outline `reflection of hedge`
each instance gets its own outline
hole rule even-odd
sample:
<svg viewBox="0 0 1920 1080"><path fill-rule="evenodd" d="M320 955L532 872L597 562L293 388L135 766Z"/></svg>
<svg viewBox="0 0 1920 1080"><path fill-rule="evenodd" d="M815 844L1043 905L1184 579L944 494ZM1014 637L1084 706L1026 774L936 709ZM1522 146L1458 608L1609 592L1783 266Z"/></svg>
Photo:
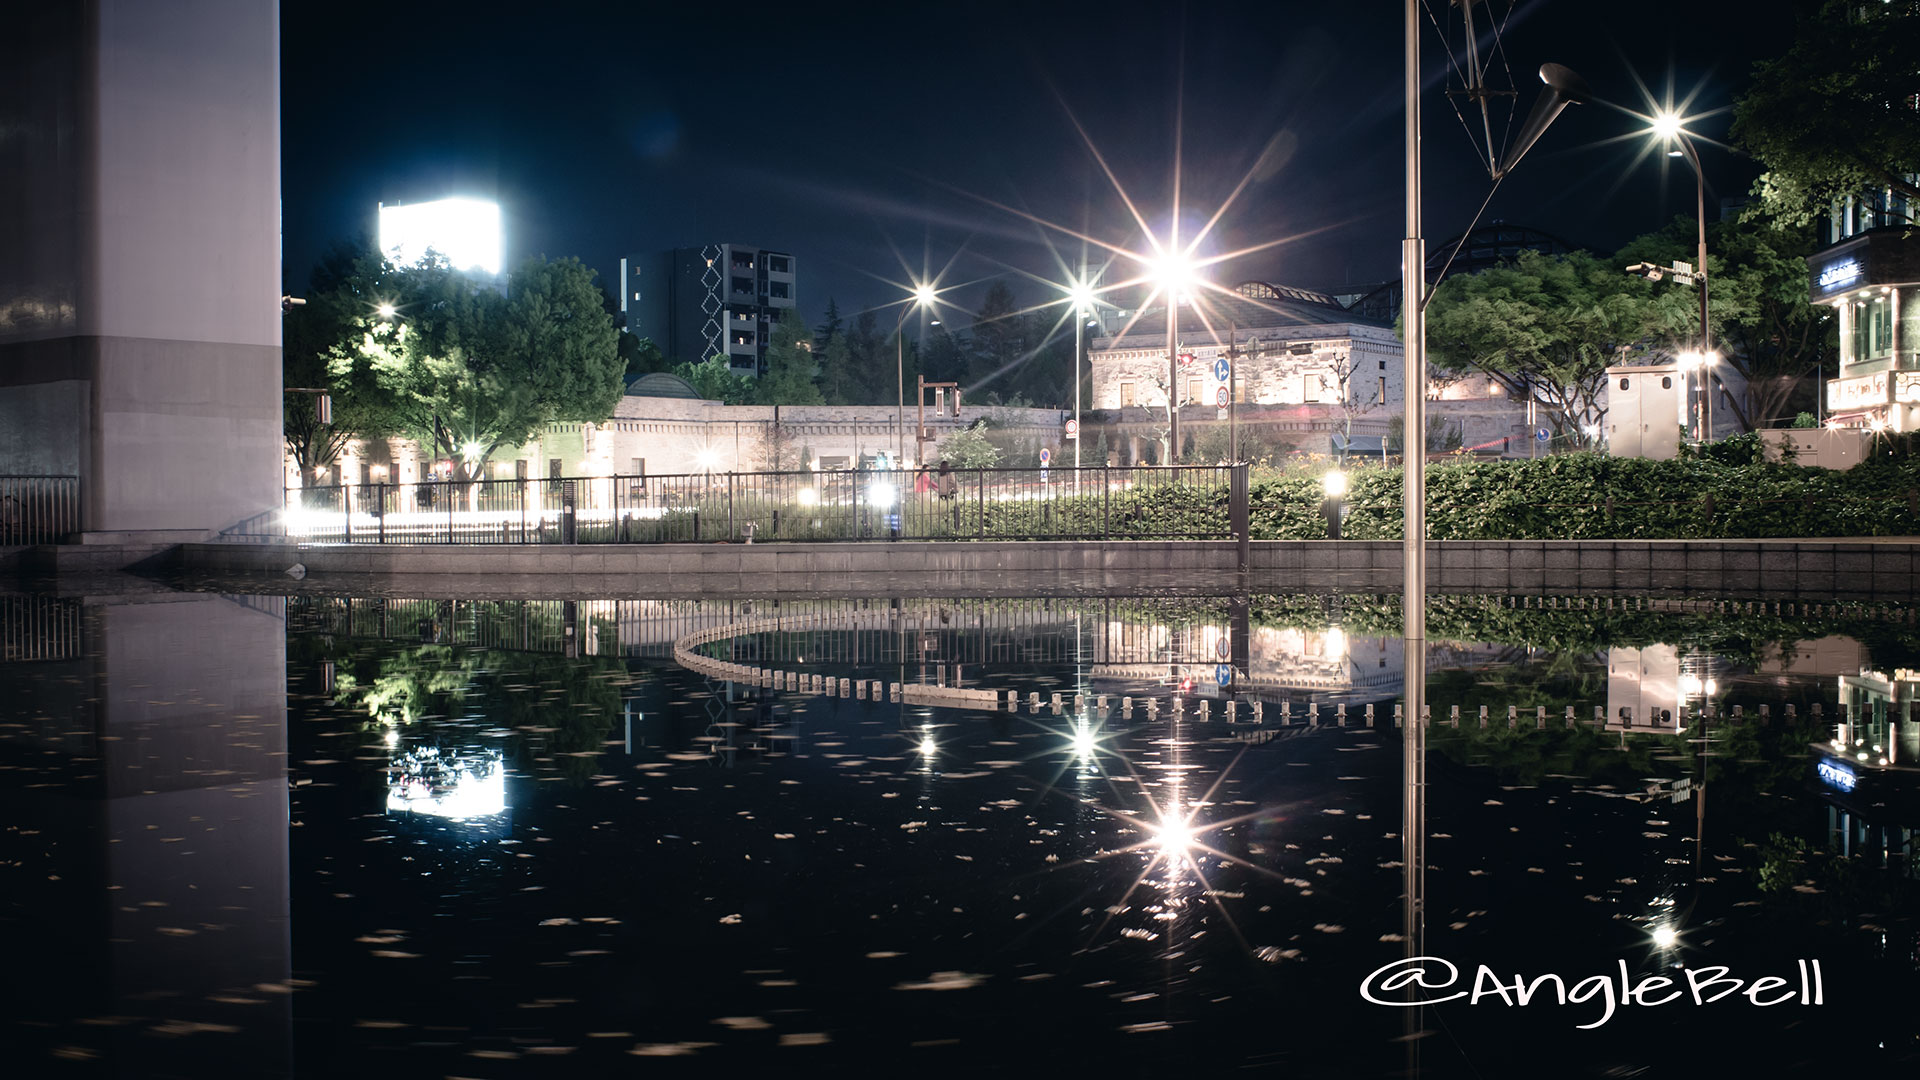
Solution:
<svg viewBox="0 0 1920 1080"><path fill-rule="evenodd" d="M1757 435L1738 436L1684 457L1662 462L1587 452L1540 459L1434 464L1427 470L1428 532L1432 539L1644 539L1868 536L1920 534L1920 457L1912 436L1881 441L1874 458L1847 472L1762 461ZM1257 539L1306 539L1325 537L1318 486L1312 477L1294 475L1255 486L1252 536ZM1397 539L1403 534L1400 470L1362 467L1351 470L1349 510L1342 532L1349 539Z"/></svg>
<svg viewBox="0 0 1920 1080"><path fill-rule="evenodd" d="M1880 668L1920 667L1920 630L1907 620L1908 607L1890 604L1825 605L1819 614L1776 614L1760 609L1769 605L1736 603L1727 610L1709 613L1660 610L1637 598L1521 597L1441 594L1427 598L1427 640L1524 645L1560 653L1598 652L1610 648L1669 644L1711 652L1739 663L1753 664L1770 644L1791 645L1833 635L1862 641ZM1336 601L1331 597L1309 595L1254 595L1250 615L1256 624L1317 630L1329 624ZM1397 637L1403 632L1400 595L1343 596L1337 600L1338 620L1350 635Z"/></svg>

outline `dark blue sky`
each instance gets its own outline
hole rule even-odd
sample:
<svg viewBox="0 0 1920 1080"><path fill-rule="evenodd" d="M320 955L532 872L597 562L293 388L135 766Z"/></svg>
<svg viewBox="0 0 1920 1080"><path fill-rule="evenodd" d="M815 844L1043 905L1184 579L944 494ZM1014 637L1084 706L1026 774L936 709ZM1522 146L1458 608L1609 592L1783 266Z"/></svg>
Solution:
<svg viewBox="0 0 1920 1080"><path fill-rule="evenodd" d="M1178 96L1184 118L1185 216L1205 218L1264 155L1263 167L1220 223L1217 251L1298 235L1299 239L1211 270L1216 281L1260 278L1327 290L1397 275L1402 222L1401 7L1396 2L1130 5L1108 3L756 5L389 3L283 0L285 276L296 292L329 242L372 228L375 204L460 193L499 197L506 217L508 257L577 255L609 280L625 252L722 240L780 248L798 256L802 311L815 322L831 295L845 312L891 302L910 265L951 266L948 284L1010 274L1023 303L1040 302L1044 289L1017 274L1055 275L1054 254L1016 208L1134 249L1145 243L1073 126L1076 118L1156 226L1165 220ZM1516 5L1504 41L1524 116L1541 61L1564 62L1585 76L1598 96L1639 107L1636 74L1661 93L1671 75L1681 95L1699 86L1696 110L1727 107L1758 59L1784 50L1799 3L1776 0L1696 0L1692 2L1533 0ZM1505 185L1486 216L1541 228L1604 250L1692 208L1692 177L1653 156L1630 168L1639 142L1602 142L1635 126L1620 112L1594 104L1569 111ZM1427 95L1427 237L1434 244L1466 227L1488 184L1438 84L1445 61L1432 31L1422 40L1435 88ZM1743 195L1755 173L1751 163L1709 146L1702 155L1716 195ZM1062 255L1078 260L1079 242L1052 233ZM1724 135L1725 114L1698 125L1705 135ZM980 286L954 294L970 307Z"/></svg>

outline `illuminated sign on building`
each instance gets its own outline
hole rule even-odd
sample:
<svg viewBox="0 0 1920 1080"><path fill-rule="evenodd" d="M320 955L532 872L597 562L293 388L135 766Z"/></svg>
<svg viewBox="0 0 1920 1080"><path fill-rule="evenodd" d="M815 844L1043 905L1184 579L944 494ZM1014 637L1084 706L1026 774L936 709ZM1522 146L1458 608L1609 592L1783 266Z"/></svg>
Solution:
<svg viewBox="0 0 1920 1080"><path fill-rule="evenodd" d="M1856 259L1831 265L1821 270L1816 282L1820 288L1844 287L1859 279L1864 271L1862 266Z"/></svg>
<svg viewBox="0 0 1920 1080"><path fill-rule="evenodd" d="M379 207L379 246L397 265L411 265L423 258L429 249L447 258L454 269L499 274L502 262L502 233L500 209L496 202L464 198L451 198L425 203Z"/></svg>
<svg viewBox="0 0 1920 1080"><path fill-rule="evenodd" d="M1894 372L1893 400L1900 403L1920 403L1920 372Z"/></svg>
<svg viewBox="0 0 1920 1080"><path fill-rule="evenodd" d="M1821 780L1831 787L1843 792L1853 792L1857 782L1855 774L1846 766L1837 762L1822 760L1817 765L1817 773Z"/></svg>
<svg viewBox="0 0 1920 1080"><path fill-rule="evenodd" d="M1879 372L1870 375L1853 378L1833 380L1827 384L1828 409L1834 411L1883 405L1890 401L1888 372Z"/></svg>

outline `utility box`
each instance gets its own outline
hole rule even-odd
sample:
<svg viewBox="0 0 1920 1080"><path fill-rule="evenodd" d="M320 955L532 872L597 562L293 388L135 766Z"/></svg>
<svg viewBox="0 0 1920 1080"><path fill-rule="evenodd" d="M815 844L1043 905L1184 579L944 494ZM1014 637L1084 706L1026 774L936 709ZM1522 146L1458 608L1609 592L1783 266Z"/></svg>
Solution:
<svg viewBox="0 0 1920 1080"><path fill-rule="evenodd" d="M1610 367L1606 369L1608 398L1607 439L1609 453L1614 456L1667 460L1678 456L1681 427L1685 416L1687 385L1685 374L1676 365Z"/></svg>

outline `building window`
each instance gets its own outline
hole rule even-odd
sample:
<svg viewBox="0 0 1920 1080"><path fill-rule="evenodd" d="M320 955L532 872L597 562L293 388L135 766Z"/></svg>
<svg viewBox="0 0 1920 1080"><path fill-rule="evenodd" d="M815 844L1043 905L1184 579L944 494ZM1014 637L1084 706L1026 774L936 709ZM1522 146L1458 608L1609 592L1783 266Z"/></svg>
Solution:
<svg viewBox="0 0 1920 1080"><path fill-rule="evenodd" d="M754 283L751 278L743 277L734 277L731 281L732 290L736 293L751 294L754 288Z"/></svg>
<svg viewBox="0 0 1920 1080"><path fill-rule="evenodd" d="M778 298L784 299L790 297L790 286L784 282L772 282L769 287L771 297Z"/></svg>
<svg viewBox="0 0 1920 1080"><path fill-rule="evenodd" d="M754 261L750 254L741 252L734 252L731 257L731 264L734 268L743 269L753 269Z"/></svg>
<svg viewBox="0 0 1920 1080"><path fill-rule="evenodd" d="M1378 369L1383 371L1386 370L1386 362L1382 360L1378 362Z"/></svg>
<svg viewBox="0 0 1920 1080"><path fill-rule="evenodd" d="M1199 402L1204 401L1204 393L1203 380L1199 378L1190 378L1187 385L1186 401L1193 402Z"/></svg>
<svg viewBox="0 0 1920 1080"><path fill-rule="evenodd" d="M561 458L549 458L549 478L557 479L562 476L563 464Z"/></svg>
<svg viewBox="0 0 1920 1080"><path fill-rule="evenodd" d="M767 259L767 266L770 271L780 273L790 273L791 262L787 257L769 255Z"/></svg>
<svg viewBox="0 0 1920 1080"><path fill-rule="evenodd" d="M641 295L639 291L636 291L633 295L633 300L638 302L641 298Z"/></svg>
<svg viewBox="0 0 1920 1080"><path fill-rule="evenodd" d="M1886 356L1892 352L1892 306L1887 295L1883 294L1867 300L1855 301L1853 316L1853 362L1859 362Z"/></svg>
<svg viewBox="0 0 1920 1080"><path fill-rule="evenodd" d="M1383 404L1387 401L1387 378L1383 376L1379 378L1378 401Z"/></svg>
<svg viewBox="0 0 1920 1080"><path fill-rule="evenodd" d="M1136 403L1135 383L1131 381L1123 381L1120 385L1120 403L1122 408L1133 407Z"/></svg>

